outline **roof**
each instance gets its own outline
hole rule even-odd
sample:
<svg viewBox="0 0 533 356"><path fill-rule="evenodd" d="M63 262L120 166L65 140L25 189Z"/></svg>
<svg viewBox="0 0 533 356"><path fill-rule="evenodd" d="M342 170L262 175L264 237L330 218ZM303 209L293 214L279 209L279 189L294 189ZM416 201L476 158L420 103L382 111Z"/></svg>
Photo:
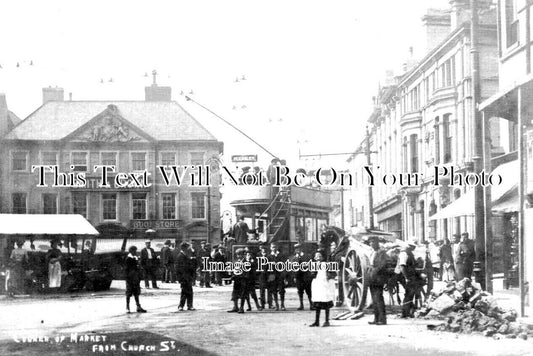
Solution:
<svg viewBox="0 0 533 356"><path fill-rule="evenodd" d="M0 214L0 234L5 234L32 235L36 234L57 235L98 235L98 232L83 216L75 214L58 214L54 215L40 214Z"/></svg>
<svg viewBox="0 0 533 356"><path fill-rule="evenodd" d="M3 138L10 140L60 140L66 137L107 109L109 105L114 105L118 110L118 114L125 120L155 140L170 141L203 141L207 140L216 141L215 137L209 132L176 102L172 101L156 101L152 102L144 101L51 101L44 104L24 120Z"/></svg>

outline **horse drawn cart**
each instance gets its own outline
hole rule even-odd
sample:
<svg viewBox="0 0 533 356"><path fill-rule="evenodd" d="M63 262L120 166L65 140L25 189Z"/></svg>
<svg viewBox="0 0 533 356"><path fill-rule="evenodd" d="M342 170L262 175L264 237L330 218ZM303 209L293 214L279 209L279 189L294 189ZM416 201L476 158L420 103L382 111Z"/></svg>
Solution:
<svg viewBox="0 0 533 356"><path fill-rule="evenodd" d="M399 296L400 286L406 286L402 275L397 272L397 261L400 250L407 243L386 232L366 229L352 235L336 227L328 227L325 231L322 244L331 247L331 243L335 243L335 249L329 253L339 265L339 271L337 277L337 305L345 305L353 312L361 311L367 306L368 284L368 268L370 264L371 247L366 243L369 236L379 236L380 246L386 250L389 257L387 265L387 281L384 288L389 294L391 304L402 304ZM414 301L416 305L420 305L424 302L427 292L431 290L433 282L432 266L426 248L418 246L413 252L417 261L417 273L419 281Z"/></svg>

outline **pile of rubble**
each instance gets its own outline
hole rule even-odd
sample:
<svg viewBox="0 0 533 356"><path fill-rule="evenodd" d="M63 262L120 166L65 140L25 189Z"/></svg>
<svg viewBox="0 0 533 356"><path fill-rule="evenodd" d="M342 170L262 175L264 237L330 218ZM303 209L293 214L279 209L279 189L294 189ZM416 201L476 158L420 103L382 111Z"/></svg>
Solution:
<svg viewBox="0 0 533 356"><path fill-rule="evenodd" d="M491 294L482 290L479 284L472 283L470 279L466 278L459 282L451 282L444 289L437 291L433 290L424 306L416 312L416 317L431 319L439 319L445 321L439 325L431 325L427 328L439 331L447 331L461 333L479 332L488 337L496 339L507 338L520 338L526 340L528 336L533 337L533 330L529 330L527 326L517 322L517 312L513 310L505 310L499 307Z"/></svg>

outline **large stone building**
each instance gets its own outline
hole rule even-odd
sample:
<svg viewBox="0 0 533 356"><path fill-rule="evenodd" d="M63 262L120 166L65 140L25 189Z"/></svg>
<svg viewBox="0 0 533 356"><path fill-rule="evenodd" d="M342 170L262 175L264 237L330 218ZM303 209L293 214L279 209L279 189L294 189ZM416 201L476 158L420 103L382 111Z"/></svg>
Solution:
<svg viewBox="0 0 533 356"><path fill-rule="evenodd" d="M213 158L217 160L224 146L176 102L170 100L170 88L154 85L146 88L146 101L64 101L62 88L44 88L43 93L44 104L2 137L0 161L0 212L5 213L30 214L35 213L49 214L74 213L83 215L108 238L123 233L139 238L146 229L154 229L158 238L196 241L208 239L217 242L219 238L220 199L218 174L211 174L211 186L193 186L189 174L178 188L174 180L167 186L157 165L205 165ZM59 180L63 187L53 186L54 173L46 169L46 186L38 186L39 172L31 170L34 165L55 165L62 174ZM94 165L116 166L115 173L109 173L109 186L101 186L101 169L94 172ZM76 188L74 175L85 175L85 181ZM121 173L126 174L117 183L116 176ZM143 172L147 177L142 182ZM137 178L139 185L132 176Z"/></svg>

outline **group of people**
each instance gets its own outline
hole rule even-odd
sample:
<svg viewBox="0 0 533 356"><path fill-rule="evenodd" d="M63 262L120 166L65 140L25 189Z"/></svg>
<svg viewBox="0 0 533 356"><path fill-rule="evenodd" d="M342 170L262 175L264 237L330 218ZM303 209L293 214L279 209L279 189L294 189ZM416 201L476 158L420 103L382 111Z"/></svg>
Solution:
<svg viewBox="0 0 533 356"><path fill-rule="evenodd" d="M465 232L461 234L453 234L454 240L452 244L447 237L438 251L438 257L440 261L440 271L443 281L459 281L465 278L471 278L473 273L473 269L475 258L475 244L473 240L469 239L469 234Z"/></svg>

